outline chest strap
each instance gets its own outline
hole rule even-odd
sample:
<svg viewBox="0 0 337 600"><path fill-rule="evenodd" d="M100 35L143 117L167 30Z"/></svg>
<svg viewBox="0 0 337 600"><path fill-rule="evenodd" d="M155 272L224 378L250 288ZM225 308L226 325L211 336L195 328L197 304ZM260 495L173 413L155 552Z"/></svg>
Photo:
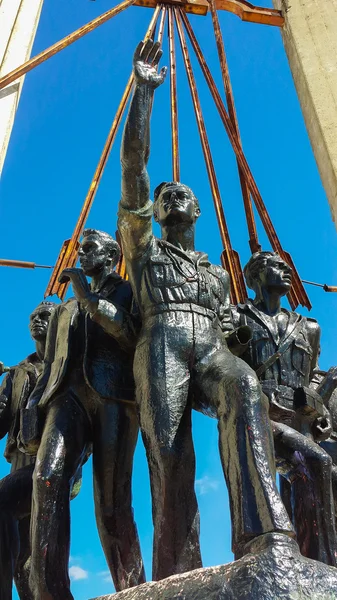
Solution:
<svg viewBox="0 0 337 600"><path fill-rule="evenodd" d="M261 365L256 369L256 373L259 379L266 371L266 370L272 366L290 347L293 342L296 338L302 327L304 322L302 317L299 314L291 331L281 343L277 351L271 356Z"/></svg>

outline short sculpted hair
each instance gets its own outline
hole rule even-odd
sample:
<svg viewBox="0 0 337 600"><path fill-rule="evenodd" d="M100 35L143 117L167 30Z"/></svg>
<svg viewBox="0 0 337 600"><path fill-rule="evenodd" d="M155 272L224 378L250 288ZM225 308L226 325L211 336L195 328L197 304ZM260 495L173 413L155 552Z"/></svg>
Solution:
<svg viewBox="0 0 337 600"><path fill-rule="evenodd" d="M109 254L114 256L114 261L116 264L119 260L121 255L121 249L117 241L111 236L105 232L96 229L92 229L88 228L83 231L83 238L90 236L94 236L100 239L103 244L107 250Z"/></svg>
<svg viewBox="0 0 337 600"><path fill-rule="evenodd" d="M279 256L277 253L269 251L260 251L253 254L248 262L244 268L244 273L247 285L250 289L255 290L256 286L256 279L258 278L259 274L265 267L267 263L268 257Z"/></svg>
<svg viewBox="0 0 337 600"><path fill-rule="evenodd" d="M178 186L183 188L191 194L194 200L196 208L200 210L200 206L198 200L194 194L191 188L184 184L179 182L163 182L157 186L154 191L154 202L155 204L164 188L167 188L174 187Z"/></svg>
<svg viewBox="0 0 337 600"><path fill-rule="evenodd" d="M32 312L33 313L34 313L39 309L44 307L52 310L59 305L51 301L41 301Z"/></svg>

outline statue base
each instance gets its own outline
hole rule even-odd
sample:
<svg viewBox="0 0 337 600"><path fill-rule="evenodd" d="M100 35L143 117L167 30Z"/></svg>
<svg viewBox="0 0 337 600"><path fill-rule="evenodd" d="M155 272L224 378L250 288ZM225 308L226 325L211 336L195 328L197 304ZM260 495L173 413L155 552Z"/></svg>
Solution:
<svg viewBox="0 0 337 600"><path fill-rule="evenodd" d="M157 582L151 582L117 593L98 598L94 600L337 600L337 569L301 556L296 542L284 535L276 534L267 534L253 541L249 553L235 562L220 566L200 569L171 577Z"/></svg>

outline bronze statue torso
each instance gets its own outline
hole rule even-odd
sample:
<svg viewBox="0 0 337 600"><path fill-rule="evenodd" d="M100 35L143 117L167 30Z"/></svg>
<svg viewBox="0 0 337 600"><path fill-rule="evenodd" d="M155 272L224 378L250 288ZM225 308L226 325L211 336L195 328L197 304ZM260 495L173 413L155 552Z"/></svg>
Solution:
<svg viewBox="0 0 337 600"><path fill-rule="evenodd" d="M271 317L256 308L250 300L231 309L235 326L248 325L252 331L252 338L247 348L241 357L246 362L256 371L271 357L277 352L283 342L295 329L296 334L289 348L269 367L259 377L264 391L270 399L274 398L284 409L284 421L288 423L292 421L294 389L304 386L309 387L317 360L319 341L319 326L315 320L301 317L295 313L283 309L278 317Z"/></svg>
<svg viewBox="0 0 337 600"><path fill-rule="evenodd" d="M1 429L2 436L8 432L8 436L4 454L5 458L12 464L12 472L18 469L34 462L35 458L20 452L17 446L17 438L20 427L20 410L26 406L29 397L35 386L38 377L42 369L42 363L36 353L33 353L15 367L13 367L5 378L0 389L0 395L6 396L9 400L7 415L4 425Z"/></svg>
<svg viewBox="0 0 337 600"><path fill-rule="evenodd" d="M72 385L88 385L97 395L106 400L121 400L134 401L134 388L132 370L132 353L123 350L115 339L110 335L97 323L92 320L89 315L81 312L78 302L72 298L57 308L52 316L46 344L46 360L50 362L51 368L49 380L41 399L40 406L45 405L54 393L62 387L68 387ZM108 277L99 293L101 297L111 301L126 311L131 311L132 295L130 284L114 275Z"/></svg>

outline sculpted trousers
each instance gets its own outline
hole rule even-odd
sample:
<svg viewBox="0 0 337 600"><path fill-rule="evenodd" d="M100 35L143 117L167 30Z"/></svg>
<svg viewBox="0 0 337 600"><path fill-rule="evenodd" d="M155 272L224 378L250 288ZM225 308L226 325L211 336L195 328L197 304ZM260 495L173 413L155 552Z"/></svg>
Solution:
<svg viewBox="0 0 337 600"><path fill-rule="evenodd" d="M332 459L332 482L334 501L335 510L336 526L337 529L337 437L335 432L332 437L331 437L325 441L320 443L320 447L322 447L329 455Z"/></svg>
<svg viewBox="0 0 337 600"><path fill-rule="evenodd" d="M32 491L32 476L34 467L31 463L11 473L0 481L0 600L11 600L13 579L14 577L20 600L34 600L28 584L29 568L28 562L30 555L29 531Z"/></svg>
<svg viewBox="0 0 337 600"><path fill-rule="evenodd" d="M220 456L229 492L233 532L232 548L238 557L243 553L244 544L254 537L268 532L279 531L293 535L293 529L276 487L273 442L268 413L268 402L253 371L241 360L233 356L227 348L220 331L209 318L193 313L171 311L151 317L145 320L136 350L134 368L141 429L149 463L153 507L154 535L153 578L159 579L200 566L199 531L199 518L194 488L195 463L191 432L191 411L188 399L191 382L218 418Z"/></svg>
<svg viewBox="0 0 337 600"><path fill-rule="evenodd" d="M317 443L284 424L272 422L274 434L276 456L289 463L289 471L285 476L291 480L291 490L290 495L292 516L301 552L306 557L321 561L326 564L336 566L337 544L335 525L335 516L332 483L332 459ZM286 498L290 499L286 485L281 488ZM287 467L282 464L283 470Z"/></svg>
<svg viewBox="0 0 337 600"><path fill-rule="evenodd" d="M133 453L137 437L138 425L134 409L121 403L102 406L92 403L92 426L80 402L85 390L69 390L52 398L47 408L46 420L33 478L32 535L32 562L30 583L36 600L72 600L68 571L70 532L70 518L69 495L74 477L88 450L89 444L93 442L94 481L96 516L102 543L115 586L117 590L143 582L144 574L138 538L131 505L131 477Z"/></svg>

